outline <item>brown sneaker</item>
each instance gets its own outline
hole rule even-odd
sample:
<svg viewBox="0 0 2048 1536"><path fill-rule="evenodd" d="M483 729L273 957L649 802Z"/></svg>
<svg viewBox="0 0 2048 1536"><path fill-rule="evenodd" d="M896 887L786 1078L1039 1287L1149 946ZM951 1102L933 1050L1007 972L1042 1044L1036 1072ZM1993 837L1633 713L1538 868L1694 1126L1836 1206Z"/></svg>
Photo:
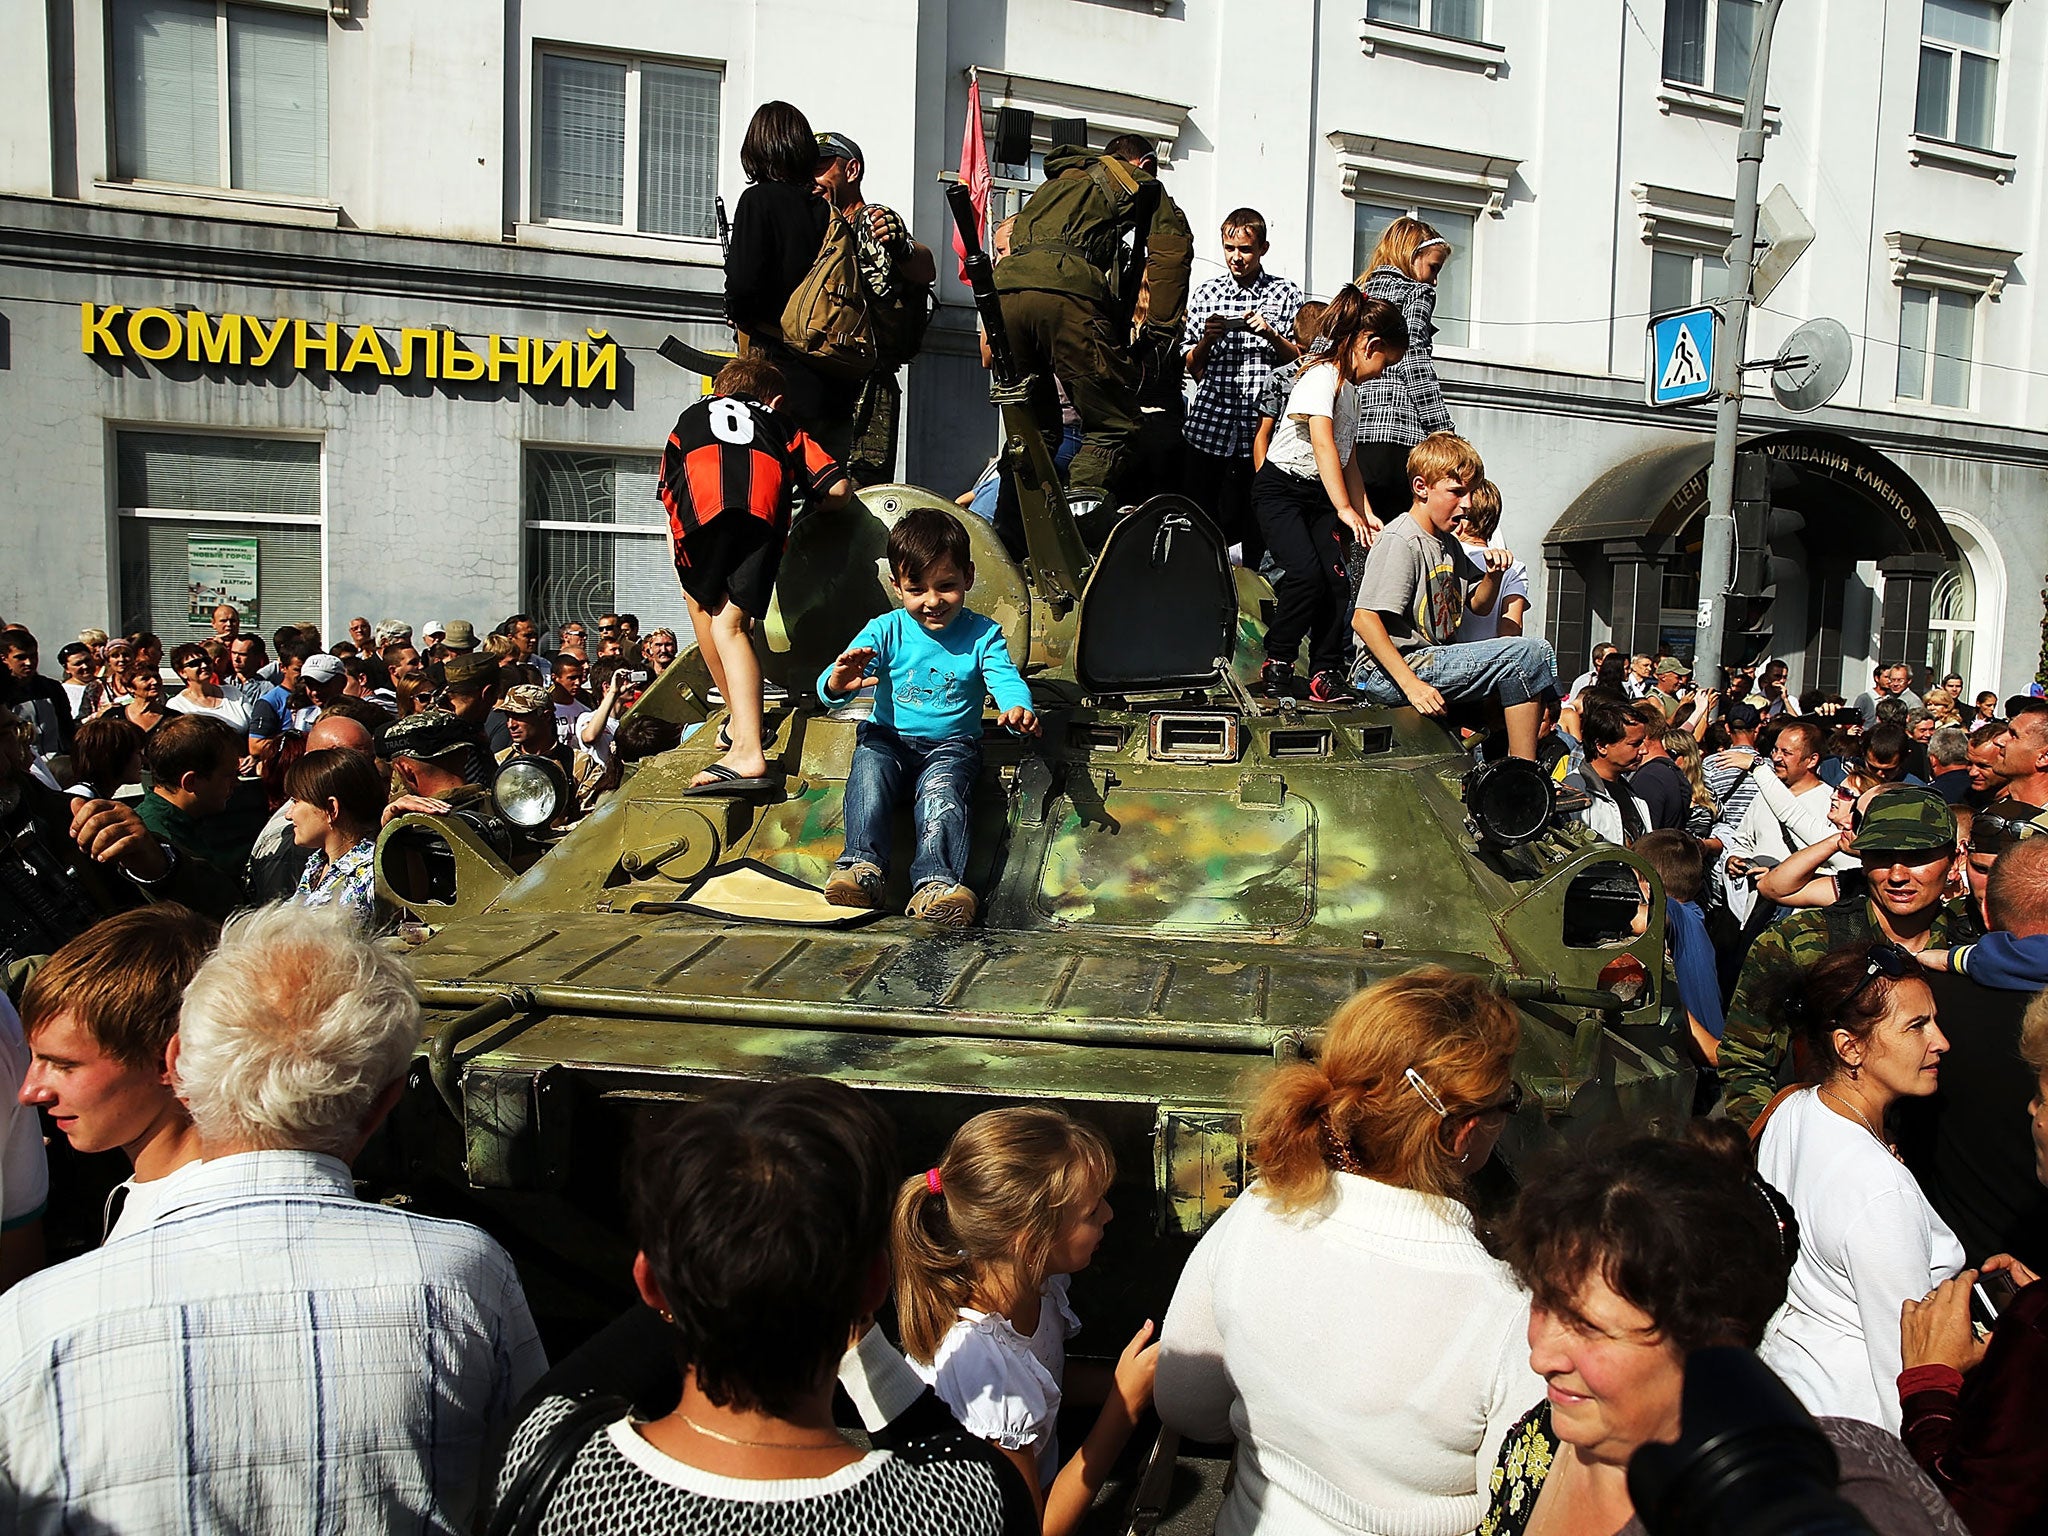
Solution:
<svg viewBox="0 0 2048 1536"><path fill-rule="evenodd" d="M911 899L906 910L909 916L941 925L964 928L972 925L978 914L978 901L974 894L963 885L933 879L920 887Z"/></svg>
<svg viewBox="0 0 2048 1536"><path fill-rule="evenodd" d="M835 868L823 888L824 897L830 905L868 910L878 909L882 904L884 876L880 868L871 862L861 861L849 866Z"/></svg>

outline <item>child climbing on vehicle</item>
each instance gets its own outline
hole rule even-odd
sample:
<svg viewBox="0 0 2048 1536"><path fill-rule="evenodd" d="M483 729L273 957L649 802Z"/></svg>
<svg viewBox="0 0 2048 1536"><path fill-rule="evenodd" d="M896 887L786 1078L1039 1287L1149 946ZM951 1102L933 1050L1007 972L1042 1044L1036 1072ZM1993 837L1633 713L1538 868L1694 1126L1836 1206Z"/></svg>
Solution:
<svg viewBox="0 0 2048 1536"><path fill-rule="evenodd" d="M1115 1174L1114 1159L1101 1133L1049 1107L1019 1106L977 1114L955 1133L935 1168L906 1180L897 1197L892 1227L897 1311L905 1355L969 1432L993 1443L1024 1475L1040 1501L1043 1536L1067 1536L1079 1528L1105 1478L1152 1399L1158 1351L1152 1322L1142 1324L1112 1369L1066 1365L1066 1340L1082 1327L1068 1300L1069 1277L1089 1264L1112 1215L1106 1196ZM1083 1446L1062 1464L1056 1424L1064 1397L1103 1403Z"/></svg>
<svg viewBox="0 0 2048 1536"><path fill-rule="evenodd" d="M992 694L1004 727L1034 735L1040 731L1028 688L1010 659L1001 626L965 606L975 576L967 531L958 519L938 507L908 511L890 530L887 548L891 584L902 606L869 622L818 679L817 695L829 706L842 704L863 688L874 688L874 715L860 724L844 797L845 849L824 889L833 905L874 909L882 904L895 810L908 793L915 806L909 915L950 926L968 926L978 915L978 899L964 883L969 848L972 793L980 770L983 697Z"/></svg>
<svg viewBox="0 0 2048 1536"><path fill-rule="evenodd" d="M836 510L851 501L851 485L836 461L780 412L785 384L779 369L761 358L743 357L724 365L713 383L713 394L682 412L663 452L658 491L669 516L673 556L700 652L726 704L729 720L720 737L724 755L695 776L686 794L757 794L776 790L764 752L762 679L752 640L753 624L766 613L799 494L811 505Z"/></svg>
<svg viewBox="0 0 2048 1536"><path fill-rule="evenodd" d="M1407 331L1398 308L1345 286L1330 303L1308 359L1301 366L1252 486L1253 507L1268 551L1281 569L1259 687L1269 694L1292 695L1295 658L1304 638L1308 639L1309 697L1318 702L1339 702L1349 696L1343 669L1349 646L1347 553L1353 539L1370 546L1381 525L1367 504L1355 459L1358 384L1377 375L1406 352Z"/></svg>

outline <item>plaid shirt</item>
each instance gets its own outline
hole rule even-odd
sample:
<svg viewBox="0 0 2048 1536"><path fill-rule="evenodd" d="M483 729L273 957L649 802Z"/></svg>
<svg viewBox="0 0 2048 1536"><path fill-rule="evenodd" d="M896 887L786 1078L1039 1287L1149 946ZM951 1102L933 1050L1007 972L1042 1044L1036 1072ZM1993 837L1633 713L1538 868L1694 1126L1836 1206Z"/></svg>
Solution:
<svg viewBox="0 0 2048 1536"><path fill-rule="evenodd" d="M1410 347L1401 360L1361 385L1358 441L1412 447L1430 434L1455 430L1443 398L1433 361L1435 286L1410 279L1393 268L1378 268L1369 276L1364 288L1365 297L1387 300L1401 309L1410 334Z"/></svg>
<svg viewBox="0 0 2048 1536"><path fill-rule="evenodd" d="M0 1530L27 1536L64 1531L145 1532L182 1536L228 1531L402 1531L443 1536L469 1531L486 1445L547 1366L509 1256L478 1229L358 1200L346 1165L331 1157L289 1150L231 1155L187 1169L146 1223L92 1252L22 1281L0 1299Z"/></svg>
<svg viewBox="0 0 2048 1536"><path fill-rule="evenodd" d="M1215 339L1209 348L1205 370L1185 417L1184 437L1194 448L1218 457L1248 457L1257 423L1259 396L1275 368L1273 349L1262 337L1248 331L1229 331ZM1190 298L1182 339L1182 353L1194 350L1211 315L1240 316L1256 308L1279 333L1291 336L1292 318L1306 299L1298 286L1263 270L1248 287L1226 272L1201 283Z"/></svg>

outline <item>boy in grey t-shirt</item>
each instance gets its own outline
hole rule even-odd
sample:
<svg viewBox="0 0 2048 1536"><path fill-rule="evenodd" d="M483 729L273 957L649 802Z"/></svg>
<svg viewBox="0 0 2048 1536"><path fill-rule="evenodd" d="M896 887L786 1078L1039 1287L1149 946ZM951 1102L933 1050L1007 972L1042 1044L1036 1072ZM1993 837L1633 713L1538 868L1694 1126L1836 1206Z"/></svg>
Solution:
<svg viewBox="0 0 2048 1536"><path fill-rule="evenodd" d="M1469 512L1471 494L1485 478L1483 462L1471 445L1451 434L1437 432L1411 450L1408 462L1412 501L1409 510L1385 526L1368 552L1357 596L1352 628L1361 645L1351 684L1372 703L1388 708L1408 704L1427 716L1444 717L1453 701L1482 698L1499 704L1511 755L1535 760L1541 698L1556 691L1554 651L1545 640L1521 636L1457 644L1455 639L1464 605L1463 581L1478 577L1475 600L1488 603L1513 556L1502 548L1470 549L1458 540L1453 529Z"/></svg>

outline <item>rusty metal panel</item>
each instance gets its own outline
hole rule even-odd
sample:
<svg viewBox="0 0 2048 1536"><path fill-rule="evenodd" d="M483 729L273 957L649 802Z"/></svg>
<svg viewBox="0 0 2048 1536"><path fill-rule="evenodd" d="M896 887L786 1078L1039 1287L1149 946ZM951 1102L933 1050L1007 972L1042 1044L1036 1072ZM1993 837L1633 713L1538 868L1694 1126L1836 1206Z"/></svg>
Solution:
<svg viewBox="0 0 2048 1536"><path fill-rule="evenodd" d="M1159 1193L1160 1231L1198 1234L1239 1196L1248 1179L1241 1114L1231 1111L1160 1106L1155 1135L1155 1186Z"/></svg>

